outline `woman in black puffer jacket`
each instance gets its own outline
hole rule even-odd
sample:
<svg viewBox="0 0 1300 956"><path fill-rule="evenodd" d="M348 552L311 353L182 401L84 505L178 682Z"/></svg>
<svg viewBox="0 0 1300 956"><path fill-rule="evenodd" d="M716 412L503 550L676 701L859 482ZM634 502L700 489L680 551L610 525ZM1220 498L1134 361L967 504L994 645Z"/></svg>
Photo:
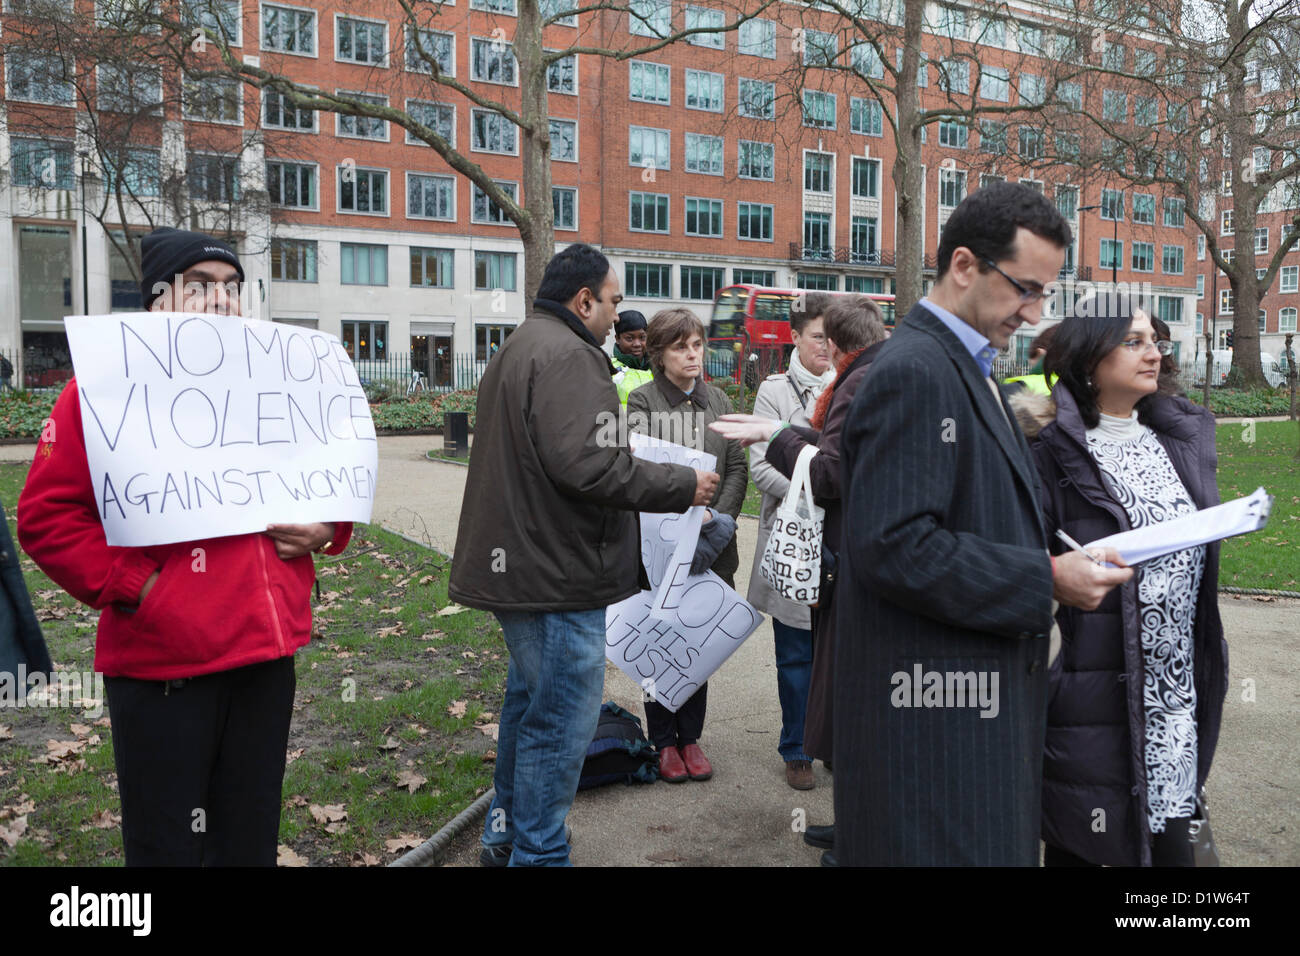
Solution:
<svg viewBox="0 0 1300 956"><path fill-rule="evenodd" d="M1214 757L1227 687L1227 649L1217 603L1219 544L1213 543L1151 560L1092 612L1062 606L1057 614L1063 645L1049 672L1049 710L1044 767L1042 832L1048 865L1192 865L1188 826ZM1013 401L1037 462L1046 528L1058 554L1065 548L1053 534L1058 528L1083 543L1218 504L1214 418L1208 411L1182 398L1156 391L1161 357L1148 314L1136 309L1131 317L1066 318L1047 356L1046 370L1061 377L1050 398L1018 395Z"/></svg>

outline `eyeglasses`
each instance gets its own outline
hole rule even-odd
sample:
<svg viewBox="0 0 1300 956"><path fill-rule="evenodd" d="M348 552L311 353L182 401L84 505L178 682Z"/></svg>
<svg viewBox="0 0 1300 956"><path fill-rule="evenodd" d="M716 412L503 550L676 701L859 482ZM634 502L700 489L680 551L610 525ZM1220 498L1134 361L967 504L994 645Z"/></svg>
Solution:
<svg viewBox="0 0 1300 956"><path fill-rule="evenodd" d="M1167 356L1172 354L1174 350L1173 342L1167 340L1149 341L1137 338L1126 339L1120 344L1130 352L1144 352L1154 346L1161 356Z"/></svg>
<svg viewBox="0 0 1300 956"><path fill-rule="evenodd" d="M983 260L985 264L996 271L1011 283L1018 292L1022 303L1027 304L1041 300L1045 293L1043 289L1033 289L1026 286L1003 271L992 261L987 258Z"/></svg>

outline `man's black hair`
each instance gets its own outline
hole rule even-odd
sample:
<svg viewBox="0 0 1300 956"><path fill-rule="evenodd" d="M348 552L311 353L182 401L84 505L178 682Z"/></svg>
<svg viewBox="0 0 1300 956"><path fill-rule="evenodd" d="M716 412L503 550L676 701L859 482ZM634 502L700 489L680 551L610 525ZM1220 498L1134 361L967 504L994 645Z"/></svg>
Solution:
<svg viewBox="0 0 1300 956"><path fill-rule="evenodd" d="M611 268L608 258L601 252L588 244L576 243L555 254L547 265L537 292L537 298L564 304L574 298L582 288L587 288L597 298Z"/></svg>
<svg viewBox="0 0 1300 956"><path fill-rule="evenodd" d="M965 246L975 255L981 272L988 272L985 260L998 263L1015 255L1014 242L1017 229L1024 228L1063 249L1073 241L1070 227L1056 206L1039 192L1017 183L997 182L980 188L969 195L956 207L942 230L937 255L937 278L942 279L948 269L954 249Z"/></svg>

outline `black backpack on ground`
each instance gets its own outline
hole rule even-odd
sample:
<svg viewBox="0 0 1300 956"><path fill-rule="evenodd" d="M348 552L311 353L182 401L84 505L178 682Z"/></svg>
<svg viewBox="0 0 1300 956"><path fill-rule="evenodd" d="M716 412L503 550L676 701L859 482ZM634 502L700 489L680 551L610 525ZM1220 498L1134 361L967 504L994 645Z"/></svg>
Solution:
<svg viewBox="0 0 1300 956"><path fill-rule="evenodd" d="M578 786L579 791L616 782L631 783L654 783L658 778L658 755L644 736L640 719L611 701L602 705L598 725L593 739L587 750Z"/></svg>

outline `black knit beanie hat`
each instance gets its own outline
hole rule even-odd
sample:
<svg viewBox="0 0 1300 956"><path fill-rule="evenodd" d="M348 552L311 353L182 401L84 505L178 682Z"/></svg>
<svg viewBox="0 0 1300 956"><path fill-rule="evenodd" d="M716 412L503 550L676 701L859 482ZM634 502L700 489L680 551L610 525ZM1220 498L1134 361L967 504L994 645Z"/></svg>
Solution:
<svg viewBox="0 0 1300 956"><path fill-rule="evenodd" d="M615 326L616 335L621 335L630 332L648 328L647 320L641 312L636 310L626 310L618 314L618 320Z"/></svg>
<svg viewBox="0 0 1300 956"><path fill-rule="evenodd" d="M237 270L240 282L244 282L245 276L238 256L228 244L206 234L181 230L169 227L160 227L141 239L142 295L144 308L148 310L160 293L153 291L160 284L171 285L173 278L198 262L209 260L225 261Z"/></svg>

